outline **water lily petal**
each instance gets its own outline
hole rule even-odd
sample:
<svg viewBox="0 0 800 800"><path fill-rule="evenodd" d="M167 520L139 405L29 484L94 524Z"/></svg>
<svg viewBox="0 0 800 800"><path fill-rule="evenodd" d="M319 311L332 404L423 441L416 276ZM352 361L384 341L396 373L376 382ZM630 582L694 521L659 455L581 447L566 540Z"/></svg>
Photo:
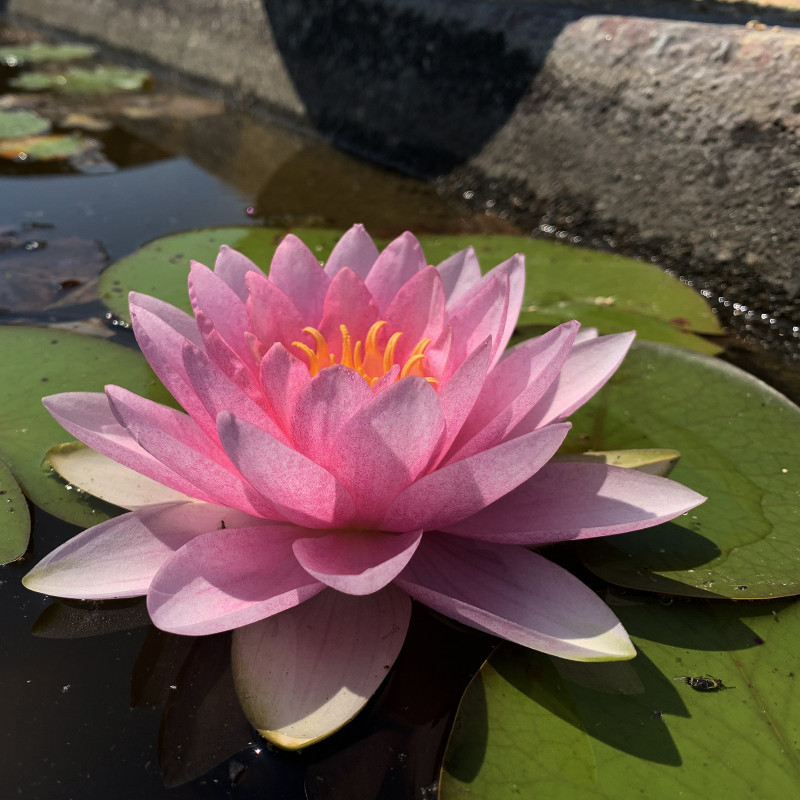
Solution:
<svg viewBox="0 0 800 800"><path fill-rule="evenodd" d="M143 475L184 494L203 500L212 501L211 497L193 483L163 464L146 451L118 421L111 411L106 394L73 392L45 397L42 402L50 413L62 427L86 445Z"/></svg>
<svg viewBox="0 0 800 800"><path fill-rule="evenodd" d="M250 293L247 305L250 330L258 339L263 347L267 350L276 342L280 342L289 347L300 335L303 327L307 324L290 298L275 284L263 276L249 273L246 279Z"/></svg>
<svg viewBox="0 0 800 800"><path fill-rule="evenodd" d="M269 518L275 518L275 509L247 487L221 449L215 445L187 415L140 397L120 387L108 386L106 392L111 409L117 419L144 449L172 471L176 472L218 503Z"/></svg>
<svg viewBox="0 0 800 800"><path fill-rule="evenodd" d="M512 490L542 467L553 455L565 437L570 424L551 426L511 440L489 450L450 464L426 475L412 484L393 501L380 527L384 530L405 531L419 529L438 529L472 515Z"/></svg>
<svg viewBox="0 0 800 800"><path fill-rule="evenodd" d="M320 320L324 300L330 281L320 263L309 249L299 238L292 234L287 234L277 248L271 263L269 281L280 289L290 300L303 318L309 321Z"/></svg>
<svg viewBox="0 0 800 800"><path fill-rule="evenodd" d="M177 333L190 341L199 347L204 345L194 317L166 302L154 297L136 292L129 292L129 303L132 312L134 307L145 310L158 318Z"/></svg>
<svg viewBox="0 0 800 800"><path fill-rule="evenodd" d="M454 455L449 460L457 460L486 449L501 441L541 398L557 377L572 348L573 340L580 324L573 321L563 324L535 339L526 341L514 348L489 372L474 407L453 446Z"/></svg>
<svg viewBox="0 0 800 800"><path fill-rule="evenodd" d="M378 308L362 279L350 268L345 267L338 271L332 280L324 301L321 321L317 327L326 339L331 353L335 355L337 360L341 360L341 324L346 323L353 345L357 341L365 341L369 329L379 318Z"/></svg>
<svg viewBox="0 0 800 800"><path fill-rule="evenodd" d="M692 490L674 481L634 470L594 463L555 462L545 466L519 487L473 516L447 527L449 531L465 537L510 544L533 545L616 534L650 527L672 519L700 504L705 498Z"/></svg>
<svg viewBox="0 0 800 800"><path fill-rule="evenodd" d="M262 524L256 526L214 531L194 538L165 561L152 580L148 594L148 611L155 625L166 631L188 635L207 635L250 624L304 602L325 587L308 574L298 563L292 552L291 543L302 530L288 525Z"/></svg>
<svg viewBox="0 0 800 800"><path fill-rule="evenodd" d="M244 711L251 723L267 741L282 748L300 749L329 736L353 718L377 690L400 652L409 624L412 604L403 592L390 585L366 600L329 590L288 611L233 632L232 664L236 688Z"/></svg>
<svg viewBox="0 0 800 800"><path fill-rule="evenodd" d="M379 255L365 279L365 283L381 311L387 309L400 288L418 272L427 266L423 251L417 239L409 232L405 232L390 243Z"/></svg>
<svg viewBox="0 0 800 800"><path fill-rule="evenodd" d="M130 510L168 503L193 501L193 498L155 481L80 443L71 443L48 450L47 460L56 472L70 484L102 500Z"/></svg>
<svg viewBox="0 0 800 800"><path fill-rule="evenodd" d="M385 509L394 498L423 472L444 434L444 417L435 390L422 378L408 377L387 388L353 415L340 431L330 457L331 470L348 488L356 501L362 525L369 528L372 521L379 522Z"/></svg>
<svg viewBox="0 0 800 800"><path fill-rule="evenodd" d="M291 435L295 448L325 468L329 467L334 444L343 425L362 407L373 399L373 394L367 382L353 370L341 365L325 368L309 381L297 397L291 423Z"/></svg>
<svg viewBox="0 0 800 800"><path fill-rule="evenodd" d="M246 273L253 272L264 275L262 271L247 257L226 245L221 245L215 264L214 271L236 294L245 303L248 296L246 281Z"/></svg>
<svg viewBox="0 0 800 800"><path fill-rule="evenodd" d="M342 269L347 267L354 271L362 280L366 279L369 271L378 257L379 253L372 239L361 224L355 224L340 238L334 247L325 265L325 272L331 279Z"/></svg>
<svg viewBox="0 0 800 800"><path fill-rule="evenodd" d="M440 274L447 299L447 306L450 307L481 280L481 272L479 262L474 250L471 246L456 253L443 261L436 267Z"/></svg>
<svg viewBox="0 0 800 800"><path fill-rule="evenodd" d="M371 594L389 584L402 570L410 560L421 540L423 531L419 530L401 534L387 533L376 531L339 531L321 536L296 539L293 545L293 550L300 564L314 577L338 591L355 595Z"/></svg>
<svg viewBox="0 0 800 800"><path fill-rule="evenodd" d="M269 413L284 432L291 436L291 419L297 397L302 389L311 379L307 365L291 353L280 343L275 343L261 361L260 370L261 387L267 400Z"/></svg>
<svg viewBox="0 0 800 800"><path fill-rule="evenodd" d="M395 583L422 603L458 621L548 654L579 661L599 661L633 658L635 650L619 621L595 593L570 573L539 555L518 547L472 542L443 534L429 534L418 549L415 558L398 578Z"/></svg>
<svg viewBox="0 0 800 800"><path fill-rule="evenodd" d="M618 368L635 337L635 331L593 338L574 346L559 376L547 392L518 425L512 434L517 435L567 417L599 391Z"/></svg>
<svg viewBox="0 0 800 800"><path fill-rule="evenodd" d="M593 327L582 327L579 331L575 338L574 344L576 345L598 337L599 333L598 329Z"/></svg>
<svg viewBox="0 0 800 800"><path fill-rule="evenodd" d="M218 418L218 428L221 442L231 460L254 489L281 513L284 518L299 525L317 528L345 527L356 517L355 504L344 486L329 472L305 456L282 443L262 430L236 418L224 411Z"/></svg>
<svg viewBox="0 0 800 800"><path fill-rule="evenodd" d="M23 580L28 588L42 593L79 599L103 599L139 596L146 593L155 574L173 553L197 536L225 525L233 526L251 524L254 518L235 510L203 503L173 503L130 512L95 526L69 540L45 557Z"/></svg>

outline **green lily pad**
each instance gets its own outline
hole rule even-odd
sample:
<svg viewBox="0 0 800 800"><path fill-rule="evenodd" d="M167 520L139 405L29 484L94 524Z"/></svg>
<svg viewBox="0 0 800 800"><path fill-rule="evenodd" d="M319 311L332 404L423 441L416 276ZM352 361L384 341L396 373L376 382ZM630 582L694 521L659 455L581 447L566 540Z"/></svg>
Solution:
<svg viewBox="0 0 800 800"><path fill-rule="evenodd" d="M605 580L628 587L669 594L747 599L789 596L800 594L800 409L766 384L725 362L664 345L638 343L610 382L593 400L575 414L566 447L575 451L659 447L675 447L682 456L671 477L709 497L704 504L672 522L649 530L582 542L579 552L586 565Z"/></svg>
<svg viewBox="0 0 800 800"><path fill-rule="evenodd" d="M76 525L87 527L114 516L119 510L68 486L49 469L41 467L46 451L66 438L65 432L50 416L41 403L42 396L69 391L102 391L105 384L117 384L160 402L173 402L139 353L111 342L58 330L28 327L0 326L0 351L3 355L0 374L0 455L7 463L27 496L47 512Z"/></svg>
<svg viewBox="0 0 800 800"><path fill-rule="evenodd" d="M654 599L611 596L607 599L631 635L640 653L633 661L605 665L595 678L597 664L571 665L514 645L503 645L490 660L465 694L446 756L439 797L443 800L509 800L521 797L545 797L554 800L595 800L642 797L654 800L796 796L800 790L800 718L795 712L800 658L800 602L731 604L683 602L665 606ZM683 679L706 676L719 679L726 688L695 690Z"/></svg>
<svg viewBox="0 0 800 800"><path fill-rule="evenodd" d="M24 110L9 111L0 109L0 139L14 139L23 137L34 136L50 131L50 122L35 112Z"/></svg>
<svg viewBox="0 0 800 800"><path fill-rule="evenodd" d="M30 515L26 499L8 467L4 462L0 460L0 564L5 564L20 558L26 551L30 534Z"/></svg>
<svg viewBox="0 0 800 800"><path fill-rule="evenodd" d="M53 134L46 136L32 136L14 139L7 139L0 141L0 158L11 160L54 161L67 160L97 146L80 135Z"/></svg>
<svg viewBox="0 0 800 800"><path fill-rule="evenodd" d="M75 60L89 58L96 54L97 48L91 45L83 44L48 44L39 42L28 44L17 44L0 47L0 61L11 67L26 63L37 63Z"/></svg>
<svg viewBox="0 0 800 800"><path fill-rule="evenodd" d="M557 323L574 318L609 333L637 327L641 337L670 342L711 354L720 349L691 333L720 333L719 324L702 297L656 267L617 256L575 249L520 237L494 236L420 236L428 260L435 264L468 245L474 245L484 268L488 269L519 251L526 255L527 276L524 308L539 310L525 312L521 323ZM127 318L127 293L132 289L154 295L188 310L185 279L190 258L213 266L220 244L229 244L267 270L275 249L285 232L275 229L232 227L191 231L154 240L135 253L115 263L101 276L100 293L105 303L120 317ZM306 228L295 232L324 262L342 232ZM606 301L612 296L614 309L599 308L596 300Z"/></svg>
<svg viewBox="0 0 800 800"><path fill-rule="evenodd" d="M38 72L29 72L10 80L10 84L21 91L52 91L70 93L91 93L95 94L114 93L122 91L142 91L150 79L150 74L143 70L133 70L122 67L97 67L92 70L75 67L58 74Z"/></svg>

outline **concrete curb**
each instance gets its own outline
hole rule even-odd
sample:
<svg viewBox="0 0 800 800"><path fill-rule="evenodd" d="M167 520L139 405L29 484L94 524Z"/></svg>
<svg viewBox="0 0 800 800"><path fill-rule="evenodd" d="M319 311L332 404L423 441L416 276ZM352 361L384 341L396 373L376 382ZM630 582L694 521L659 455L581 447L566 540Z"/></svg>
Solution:
<svg viewBox="0 0 800 800"><path fill-rule="evenodd" d="M796 222L800 201L800 35L797 12L726 3L676 2L613 4L614 9L639 16L588 15L585 6L570 2L472 2L461 0L193 0L9 0L8 11L14 16L102 42L223 87L240 99L258 102L352 150L416 174L443 176L442 187L488 202L494 211L531 225L548 211L559 226L612 232L647 250L676 245L687 259L747 293L749 280L764 281L779 299L800 300L800 238ZM743 22L755 12L767 23L782 22L783 30L746 28ZM593 4L592 13L611 10L603 4Z"/></svg>

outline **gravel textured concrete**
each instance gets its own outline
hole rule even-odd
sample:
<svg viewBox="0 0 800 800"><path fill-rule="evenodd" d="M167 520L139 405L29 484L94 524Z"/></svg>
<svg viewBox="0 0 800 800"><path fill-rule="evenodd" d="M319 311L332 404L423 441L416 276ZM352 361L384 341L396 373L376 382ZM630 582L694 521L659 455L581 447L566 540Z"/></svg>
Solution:
<svg viewBox="0 0 800 800"><path fill-rule="evenodd" d="M796 222L800 201L800 35L795 0L787 0L784 8L735 2L625 2L411 0L7 0L10 14L114 46L221 86L239 99L252 100L317 130L342 146L416 174L443 176L442 187L489 201L494 210L529 224L547 212L560 224L611 233L648 249L675 246L685 257L746 294L750 277L795 307L800 297L800 239ZM744 25L750 16L758 16L764 25Z"/></svg>

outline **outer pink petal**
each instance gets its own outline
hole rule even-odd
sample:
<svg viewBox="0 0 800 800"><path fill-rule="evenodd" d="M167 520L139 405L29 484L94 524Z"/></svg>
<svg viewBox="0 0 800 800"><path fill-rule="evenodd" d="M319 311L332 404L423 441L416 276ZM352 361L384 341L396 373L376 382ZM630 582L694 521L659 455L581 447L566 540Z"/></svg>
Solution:
<svg viewBox="0 0 800 800"><path fill-rule="evenodd" d="M190 496L203 500L212 501L211 497L194 484L163 464L142 448L127 430L121 426L112 412L106 395L98 393L82 393L74 392L45 397L42 402L59 424L83 443L123 465L164 485Z"/></svg>
<svg viewBox="0 0 800 800"><path fill-rule="evenodd" d="M574 344L576 345L598 337L599 333L598 329L593 327L582 327L576 336Z"/></svg>
<svg viewBox="0 0 800 800"><path fill-rule="evenodd" d="M158 318L177 333L200 347L204 345L194 317L164 301L148 295L135 292L129 292L129 305L138 309L143 309Z"/></svg>
<svg viewBox="0 0 800 800"><path fill-rule="evenodd" d="M112 412L142 447L159 461L195 485L195 495L198 490L213 498L215 502L260 516L275 518L274 509L255 495L244 482L219 446L210 440L189 417L175 410L140 397L119 387L107 386L106 391Z"/></svg>
<svg viewBox="0 0 800 800"><path fill-rule="evenodd" d="M263 274L256 264L242 254L226 245L221 245L215 264L214 271L236 294L245 303L248 296L248 290L246 284L246 274L252 272Z"/></svg>
<svg viewBox="0 0 800 800"><path fill-rule="evenodd" d="M573 340L580 324L572 320L535 339L524 342L516 347L489 372L473 409L454 444L454 455L448 460L457 460L486 449L500 442L541 398L557 377L572 348Z"/></svg>
<svg viewBox="0 0 800 800"><path fill-rule="evenodd" d="M305 244L293 234L288 234L279 244L272 261L269 274L269 281L280 289L289 298L309 325L321 318L323 303L330 281L317 259Z"/></svg>
<svg viewBox="0 0 800 800"><path fill-rule="evenodd" d="M599 391L620 365L635 336L635 331L590 339L574 346L557 380L539 402L525 417L512 433L517 435L567 417Z"/></svg>
<svg viewBox="0 0 800 800"><path fill-rule="evenodd" d="M292 607L308 599L323 589L324 585L313 578L299 565L292 552L291 543L302 530L288 526L265 524L255 527L214 531L195 538L168 559L153 578L148 595L148 610L154 623L164 630L185 635L207 635L249 624Z"/></svg>
<svg viewBox="0 0 800 800"><path fill-rule="evenodd" d="M337 360L341 360L341 325L346 324L354 347L357 340L364 342L369 328L379 319L378 308L362 280L354 271L346 267L337 272L330 284L324 303L321 322L316 326L325 337L331 352L336 356ZM306 333L301 340L313 344Z"/></svg>
<svg viewBox="0 0 800 800"><path fill-rule="evenodd" d="M636 653L619 621L597 595L566 570L523 548L470 542L442 534L428 534L408 567L395 582L414 598L449 617L530 648L564 658L586 661L631 658Z"/></svg>
<svg viewBox="0 0 800 800"><path fill-rule="evenodd" d="M392 300L402 286L418 272L426 267L426 262L422 249L417 239L410 232L405 232L390 243L377 258L365 280L367 286L381 311L387 309Z"/></svg>
<svg viewBox="0 0 800 800"><path fill-rule="evenodd" d="M437 267L442 279L448 307L454 303L481 280L481 274L479 262L474 250L471 246L458 252L441 262Z"/></svg>
<svg viewBox="0 0 800 800"><path fill-rule="evenodd" d="M341 429L331 455L331 469L349 489L357 503L362 525L366 527L379 523L385 510L395 497L422 473L442 440L444 432L444 417L435 390L423 378L407 377L390 386L357 412Z"/></svg>
<svg viewBox="0 0 800 800"><path fill-rule="evenodd" d="M292 301L278 286L262 276L251 273L247 277L247 283L250 292L247 307L250 329L260 342L262 346L268 350L275 342L280 342L289 347L293 341L302 340L302 328L311 323L304 319Z"/></svg>
<svg viewBox="0 0 800 800"><path fill-rule="evenodd" d="M288 352L282 344L275 343L261 361L260 370L261 387L266 398L271 416L286 434L291 436L291 418L297 396L311 379L307 364Z"/></svg>
<svg viewBox="0 0 800 800"><path fill-rule="evenodd" d="M366 531L336 532L316 537L295 539L293 550L299 562L312 576L338 591L355 595L372 594L390 583L403 569L412 557L421 540L423 531L419 530L400 534Z"/></svg>
<svg viewBox="0 0 800 800"><path fill-rule="evenodd" d="M51 595L81 599L101 599L138 596L146 593L156 572L171 555L194 537L223 526L237 526L251 523L255 518L234 510L203 503L170 503L125 514L89 529L67 541L40 561L23 580L29 589Z"/></svg>
<svg viewBox="0 0 800 800"><path fill-rule="evenodd" d="M279 615L233 631L232 664L235 685L242 707L251 723L270 742L284 748L295 749L307 746L333 733L355 716L379 687L400 652L408 628L411 612L411 600L399 589L389 586L365 600L329 590Z"/></svg>
<svg viewBox="0 0 800 800"><path fill-rule="evenodd" d="M520 545L537 545L560 541L610 535L650 527L672 519L701 503L706 498L674 481L633 470L593 463L552 462L516 489L476 514L447 528L450 532L470 538Z"/></svg>
<svg viewBox="0 0 800 800"><path fill-rule="evenodd" d="M263 431L226 413L222 412L218 419L218 428L221 440L229 457L249 483L279 511L284 518L299 525L316 528L344 527L355 519L355 506L353 500L343 485L332 475L322 467Z"/></svg>
<svg viewBox="0 0 800 800"><path fill-rule="evenodd" d="M415 346L425 337L433 341L438 339L443 330L445 322L445 297L440 276L435 267L425 267L417 273L399 289L382 317L388 321L387 334L390 335L397 331L404 333L397 345L396 357L399 363L405 363Z"/></svg>
<svg viewBox="0 0 800 800"><path fill-rule="evenodd" d="M325 265L325 272L331 279L343 268L348 267L363 280L367 277L369 271L378 257L379 253L374 243L361 224L356 224L351 227L340 239L334 247Z"/></svg>
<svg viewBox="0 0 800 800"><path fill-rule="evenodd" d="M398 531L438 529L474 514L520 485L544 465L561 445L570 425L554 425L502 444L492 449L448 465L426 475L414 483L396 498L386 514L380 529Z"/></svg>
<svg viewBox="0 0 800 800"><path fill-rule="evenodd" d="M373 394L367 382L353 370L337 364L323 370L310 380L297 397L291 423L291 434L295 448L323 467L329 468L334 444L343 425L362 407L373 399Z"/></svg>

